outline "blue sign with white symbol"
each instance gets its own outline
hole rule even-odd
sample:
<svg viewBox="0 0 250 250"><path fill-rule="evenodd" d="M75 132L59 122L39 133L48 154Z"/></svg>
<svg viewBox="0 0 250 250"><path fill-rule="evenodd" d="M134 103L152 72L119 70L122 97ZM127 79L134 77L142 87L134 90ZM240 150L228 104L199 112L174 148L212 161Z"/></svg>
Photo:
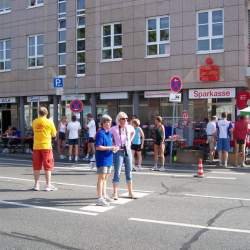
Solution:
<svg viewBox="0 0 250 250"><path fill-rule="evenodd" d="M56 88L63 88L64 86L64 78L56 77L55 76L53 83L53 87Z"/></svg>
<svg viewBox="0 0 250 250"><path fill-rule="evenodd" d="M182 82L180 77L178 76L173 76L172 78L171 76L170 83L170 87L173 92L177 93L181 91L182 87Z"/></svg>

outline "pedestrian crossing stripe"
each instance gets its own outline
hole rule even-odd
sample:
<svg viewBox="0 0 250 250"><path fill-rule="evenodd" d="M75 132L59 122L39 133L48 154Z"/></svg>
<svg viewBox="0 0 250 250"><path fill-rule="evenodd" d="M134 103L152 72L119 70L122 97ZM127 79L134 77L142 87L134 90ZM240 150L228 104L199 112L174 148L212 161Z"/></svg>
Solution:
<svg viewBox="0 0 250 250"><path fill-rule="evenodd" d="M123 205L133 201L135 200L133 199L128 198L128 193L122 193L119 197L119 199L117 200L112 200L114 201L110 202L110 206L99 206L94 203L87 206L81 207L80 210L91 212L100 213L106 212L111 210L119 206L119 205ZM142 198L150 194L148 193L138 192L134 192L135 197L140 198Z"/></svg>

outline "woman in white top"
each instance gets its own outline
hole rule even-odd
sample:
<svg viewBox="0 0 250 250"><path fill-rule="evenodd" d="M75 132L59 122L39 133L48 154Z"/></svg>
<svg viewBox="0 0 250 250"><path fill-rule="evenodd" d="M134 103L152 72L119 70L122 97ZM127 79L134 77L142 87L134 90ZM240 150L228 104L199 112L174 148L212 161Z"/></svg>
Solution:
<svg viewBox="0 0 250 250"><path fill-rule="evenodd" d="M67 117L63 116L60 121L58 127L57 142L57 146L58 154L60 155L60 159L64 159L65 158L64 153L66 137L67 123Z"/></svg>

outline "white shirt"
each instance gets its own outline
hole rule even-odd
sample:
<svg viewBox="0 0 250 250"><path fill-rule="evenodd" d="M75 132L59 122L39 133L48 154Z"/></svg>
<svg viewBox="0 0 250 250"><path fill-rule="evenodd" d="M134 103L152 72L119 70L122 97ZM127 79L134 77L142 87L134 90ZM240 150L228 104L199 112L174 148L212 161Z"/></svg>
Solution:
<svg viewBox="0 0 250 250"><path fill-rule="evenodd" d="M89 131L89 137L94 138L96 134L96 125L94 120L93 119L89 121L87 125L87 126L89 130L88 133Z"/></svg>
<svg viewBox="0 0 250 250"><path fill-rule="evenodd" d="M73 122L72 120L71 122L69 122L67 126L67 130L69 131L69 139L78 139L79 137L79 131L81 128L81 126L79 122L77 121Z"/></svg>
<svg viewBox="0 0 250 250"><path fill-rule="evenodd" d="M231 127L232 128L231 122L226 120L227 119L222 119L224 120L219 120L217 124L219 129L219 138L224 139L230 138L229 137L228 131Z"/></svg>
<svg viewBox="0 0 250 250"><path fill-rule="evenodd" d="M207 125L206 131L207 135L207 136L211 136L215 134L216 132L216 122L214 121L210 121Z"/></svg>

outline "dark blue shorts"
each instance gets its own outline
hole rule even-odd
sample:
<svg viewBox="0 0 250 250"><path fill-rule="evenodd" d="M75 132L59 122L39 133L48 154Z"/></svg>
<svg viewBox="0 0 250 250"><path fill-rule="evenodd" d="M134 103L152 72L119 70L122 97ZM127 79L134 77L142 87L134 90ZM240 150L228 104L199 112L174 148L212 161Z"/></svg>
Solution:
<svg viewBox="0 0 250 250"><path fill-rule="evenodd" d="M70 145L78 145L79 144L78 139L68 139L69 146Z"/></svg>
<svg viewBox="0 0 250 250"><path fill-rule="evenodd" d="M217 150L220 151L225 151L229 152L230 148L230 139L219 138L217 145Z"/></svg>

